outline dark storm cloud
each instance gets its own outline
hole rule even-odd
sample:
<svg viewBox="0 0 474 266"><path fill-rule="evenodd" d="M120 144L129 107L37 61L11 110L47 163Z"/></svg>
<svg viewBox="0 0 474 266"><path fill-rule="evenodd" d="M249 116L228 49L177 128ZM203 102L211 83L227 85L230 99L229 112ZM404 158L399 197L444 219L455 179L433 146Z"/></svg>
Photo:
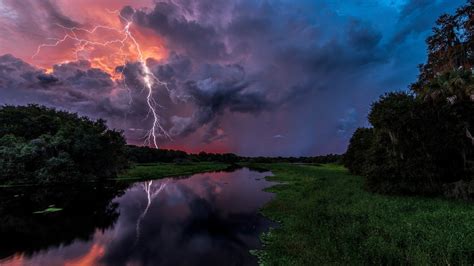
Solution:
<svg viewBox="0 0 474 266"><path fill-rule="evenodd" d="M372 25L364 25L359 21L354 21L349 27L348 31L348 35L349 43L355 47L356 49L367 50L374 48L379 44L382 38L382 34L378 31L374 29Z"/></svg>
<svg viewBox="0 0 474 266"><path fill-rule="evenodd" d="M140 11L133 16L140 25L151 28L164 37L174 54L171 59L176 62L160 65L155 72L161 78L168 80L184 99L196 106L193 115L187 117L173 116L170 121L174 124L172 134L186 136L204 126L208 126L204 140L210 140L208 132L214 132L223 116L227 116L225 112L257 114L281 106L298 105L297 99L308 101L306 97L316 90L325 89L337 90L334 95L344 89L338 82L338 76L349 74L356 75L372 64L386 60L377 46L381 39L381 33L370 25L357 20L338 22L344 36L324 36L319 25L313 25L308 17L295 17L282 11L285 6L278 3L273 5L267 2L261 4L244 1L226 5L227 8L218 7L219 13L213 13L213 9L185 5L182 0L172 3L158 3L151 12ZM177 58L185 59L184 67L176 65ZM122 13L128 13L129 9L125 8ZM222 23L208 23L215 20Z"/></svg>
<svg viewBox="0 0 474 266"><path fill-rule="evenodd" d="M401 27L395 35L394 38L394 42L401 42L412 35L416 35L428 31L433 27L435 22L439 15L446 13L452 13L463 1L443 1L421 0L409 0L403 7L399 19Z"/></svg>
<svg viewBox="0 0 474 266"><path fill-rule="evenodd" d="M55 83L59 81L58 78L57 78L53 75L41 73L41 74L38 75L37 78L41 83L49 85L50 84Z"/></svg>
<svg viewBox="0 0 474 266"><path fill-rule="evenodd" d="M89 61L81 61L62 64L54 66L52 73L47 74L42 70L35 67L11 55L7 54L0 57L0 90L9 90L13 91L32 90L38 92L46 93L46 91L54 91L59 94L65 94L74 92L88 94L93 98L96 92L105 93L114 88L115 84L111 79L110 75L97 68L91 68Z"/></svg>
<svg viewBox="0 0 474 266"><path fill-rule="evenodd" d="M0 99L2 99L2 103L11 104L24 104L34 102L62 108L90 115L94 117L103 116L107 118L113 118L124 114L125 104L121 104L126 100L120 98L121 90L117 91L117 85L108 74L99 69L91 68L89 61L81 61L68 63L54 66L52 72L48 74L42 70L32 66L19 59L9 55L0 56ZM114 91L119 96L112 96Z"/></svg>
<svg viewBox="0 0 474 266"><path fill-rule="evenodd" d="M158 2L152 12L146 13L139 11L136 15L137 21L143 26L149 27L155 30L158 35L165 38L169 46L178 51L187 53L195 58L199 58L218 59L226 56L227 52L226 47L221 37L217 31L213 26L200 24L198 21L191 20L187 20L181 12L182 10L176 5L170 3Z"/></svg>
<svg viewBox="0 0 474 266"><path fill-rule="evenodd" d="M84 60L68 63L64 64L56 65L53 68L53 74L57 79L61 81L61 85L63 85L69 90L75 90L84 92L89 91L98 91L105 92L110 90L114 88L115 84L112 80L109 74L106 73L100 69L96 68L92 68L89 62Z"/></svg>
<svg viewBox="0 0 474 266"><path fill-rule="evenodd" d="M51 36L51 30L58 30L57 24L67 27L79 26L80 24L62 13L54 1L46 0L36 1L38 0L24 0L20 1L14 0L2 0L1 6L2 4L9 12L7 13L15 18L13 24L1 23L0 28L0 32L10 35L12 35L11 32L21 33L32 39L44 39L44 36ZM0 22L2 21L0 17Z"/></svg>
<svg viewBox="0 0 474 266"><path fill-rule="evenodd" d="M46 15L50 22L57 23L61 25L66 27L70 27L79 26L79 24L63 14L62 13L54 3L48 0L43 0L39 1L35 1L36 3L39 7L40 8L45 11ZM17 2L21 2L24 4L30 2L30 9L31 7L31 1L15 1Z"/></svg>
<svg viewBox="0 0 474 266"><path fill-rule="evenodd" d="M213 126L210 126L213 132L219 122L214 119L219 119L225 111L245 113L257 113L268 108L270 104L267 100L264 95L257 91L248 91L251 86L251 82L246 80L244 71L240 65L229 65L224 67L217 65L205 65L203 70L209 77L205 79L196 81L192 80L186 82L183 87L185 94L189 96L189 101L195 105L196 109L191 119L187 119L174 117L175 126L172 129L172 133L178 135L188 135L204 125L214 122ZM213 138L215 136L210 136L211 132L206 133L206 140Z"/></svg>
<svg viewBox="0 0 474 266"><path fill-rule="evenodd" d="M407 77L391 78L408 65L416 74L416 65L422 62L404 61L397 57L396 50L429 30L434 20L445 9L457 4L450 2L411 1L400 6L400 10L378 2L368 5L373 9L367 14L345 9L345 4L335 4L330 1L269 2L237 1L223 5L219 2L178 0L178 1L157 3L151 11L139 11L132 16L141 26L150 28L164 38L172 54L169 61L155 65L154 71L159 77L169 82L175 103L183 102L194 107L191 115L172 115L169 119L172 133L177 136L186 136L203 129L202 141L207 142L225 135L226 139L238 138L232 132L241 137L241 131L264 130L271 136L279 134L280 126L274 124L263 129L258 121L266 116L291 117L278 122L292 132L284 132L288 137L295 140L292 147L284 147L288 153L310 154L327 148L327 138L340 145L331 149L341 150L353 130L358 126L365 124L365 115L371 101L386 90L404 88L411 80ZM226 127L223 122L231 119L237 113L251 114L243 125ZM375 22L380 8L389 15L381 24ZM271 149L273 138L259 141ZM125 8L122 12L131 15L132 10ZM243 153L254 153L243 148ZM412 53L425 53L418 49ZM336 102L331 107L327 102Z"/></svg>
<svg viewBox="0 0 474 266"><path fill-rule="evenodd" d="M218 141L232 144L233 151L248 155L305 155L344 151L349 137L356 127L366 125L366 115L371 102L384 92L406 88L416 77L418 64L423 63L425 52L423 42L438 16L446 12L452 12L464 0L442 1L410 0L406 1L358 1L307 0L291 1L251 1L176 0L172 1L157 1L151 9L135 10L125 6L121 11L122 16L131 19L141 27L150 29L164 40L169 56L163 61L148 60L147 64L158 78L167 83L168 87L156 86L153 97L158 100L162 124L169 129L178 144L188 146L196 142L209 144ZM92 68L87 61L75 62L55 66L50 74L9 56L0 57L0 97L15 102L26 102L34 100L106 118L115 126L125 129L129 139L138 140L150 124L141 67L135 61L116 68L125 76L124 80L115 81L102 70ZM57 23L69 26L77 24L74 20L64 16L52 1L7 1L16 8L19 17L16 29L32 35L44 33ZM39 13L27 8L28 3L42 6ZM273 136L285 136L285 141Z"/></svg>
<svg viewBox="0 0 474 266"><path fill-rule="evenodd" d="M42 74L41 71L22 61L9 54L0 56L0 90L15 90L19 88L26 88L36 81L36 76Z"/></svg>
<svg viewBox="0 0 474 266"><path fill-rule="evenodd" d="M169 116L165 116L162 122L172 125L169 132L174 136L184 137L202 128L207 127L202 137L202 141L207 142L220 139L225 135L219 130L220 120L226 112L249 113L256 114L269 109L274 105L246 75L244 68L237 64L224 65L220 64L199 63L189 57L172 53L167 63L160 63L150 60L148 63L156 76L162 81L167 83L167 90L161 87L157 90L155 95L160 101L160 105L164 107L163 112L169 112ZM126 84L132 88L143 87L139 64L129 64L121 70L125 77ZM187 116L180 115L179 110L188 105L192 110L192 114Z"/></svg>

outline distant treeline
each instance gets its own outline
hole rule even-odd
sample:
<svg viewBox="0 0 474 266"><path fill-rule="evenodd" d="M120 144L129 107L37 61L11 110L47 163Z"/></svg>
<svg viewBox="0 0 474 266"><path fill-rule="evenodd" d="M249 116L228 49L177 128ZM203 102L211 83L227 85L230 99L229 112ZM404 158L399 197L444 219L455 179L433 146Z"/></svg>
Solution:
<svg viewBox="0 0 474 266"><path fill-rule="evenodd" d="M308 157L241 157L241 161L245 162L260 163L303 163L314 164L337 163L342 163L343 155L333 154L329 154L327 155L316 156Z"/></svg>
<svg viewBox="0 0 474 266"><path fill-rule="evenodd" d="M210 162L208 161L218 162L233 163L238 162L240 157L234 154L230 153L220 154L214 153L210 153L202 152L198 154L189 154L183 151L178 150L158 149L143 146L127 145L127 156L129 160L135 163L155 163L159 162L166 163L175 163L198 162Z"/></svg>
<svg viewBox="0 0 474 266"><path fill-rule="evenodd" d="M382 193L389 193L427 195L441 195L458 198L473 198L474 194L474 39L474 1L470 0L468 4L458 9L454 15L444 15L439 18L431 36L427 39L428 51L428 61L420 67L419 79L411 86L411 92L396 92L386 94L373 104L368 118L372 128L360 128L354 133L343 162L353 174L365 175L368 189Z"/></svg>
<svg viewBox="0 0 474 266"><path fill-rule="evenodd" d="M232 153L222 153L224 154L202 152L195 154L189 154L183 151L176 150L158 149L140 146L128 145L127 148L127 156L132 162L139 163L154 163L158 162L169 163L204 162L211 162L236 163L241 162L264 163L286 162L291 163L335 163L342 162L342 155L338 155L332 154L323 156L307 157L242 157Z"/></svg>

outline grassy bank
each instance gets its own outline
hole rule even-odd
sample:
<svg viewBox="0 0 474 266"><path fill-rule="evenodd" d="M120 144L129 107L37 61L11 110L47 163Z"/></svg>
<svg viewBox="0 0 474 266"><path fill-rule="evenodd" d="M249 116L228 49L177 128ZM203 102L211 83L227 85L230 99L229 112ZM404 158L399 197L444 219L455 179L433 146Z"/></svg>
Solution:
<svg viewBox="0 0 474 266"><path fill-rule="evenodd" d="M363 190L363 181L361 177L349 175L345 169L339 166L326 165L320 166L277 164L265 164L260 166L272 170L275 176L270 179L287 183L273 187L268 190L277 194L276 198L263 209L263 213L270 218L281 222L282 226L263 236L265 247L263 251L256 252L264 265L308 265L333 264L472 264L474 260L474 204L437 199L387 196L373 194Z"/></svg>
<svg viewBox="0 0 474 266"><path fill-rule="evenodd" d="M159 163L141 164L134 166L116 178L111 179L109 180L130 181L157 179L174 176L181 176L213 171L219 171L224 170L230 167L230 164L215 162L202 162L198 163L177 164L173 163ZM0 184L0 188L27 187L53 185L65 185L61 183L57 184L17 183L19 184ZM95 180L87 180L80 182L80 184L95 183Z"/></svg>
<svg viewBox="0 0 474 266"><path fill-rule="evenodd" d="M165 177L174 176L189 175L204 172L224 170L231 165L223 163L205 162L201 163L178 164L170 163L144 164L133 167L123 174L118 177L117 180L134 180L132 181L140 180L157 179Z"/></svg>

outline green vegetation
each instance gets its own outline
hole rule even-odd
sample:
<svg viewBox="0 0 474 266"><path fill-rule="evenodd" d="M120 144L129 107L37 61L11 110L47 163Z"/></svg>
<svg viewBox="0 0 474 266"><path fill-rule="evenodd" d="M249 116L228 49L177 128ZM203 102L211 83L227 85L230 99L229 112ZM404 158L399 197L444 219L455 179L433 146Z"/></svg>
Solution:
<svg viewBox="0 0 474 266"><path fill-rule="evenodd" d="M0 107L0 184L39 184L83 182L113 177L129 165L125 155L125 140L120 131L108 130L104 120L93 121L85 117L80 117L76 114L69 113L35 105L26 106L6 106Z"/></svg>
<svg viewBox="0 0 474 266"><path fill-rule="evenodd" d="M140 180L145 180L156 179L173 176L189 175L203 172L218 171L224 170L230 167L229 164L214 162L203 162L201 163L193 163L179 164L167 163L145 164L137 165L118 177L117 180L131 180L135 181Z"/></svg>
<svg viewBox="0 0 474 266"><path fill-rule="evenodd" d="M231 153L226 153L222 154L201 152L197 154L189 154L183 151L176 150L158 149L142 146L127 145L127 156L130 161L137 163L152 163L156 162L169 163L204 162L214 162L233 163L237 162L240 158L236 155Z"/></svg>
<svg viewBox="0 0 474 266"><path fill-rule="evenodd" d="M351 173L359 175L362 174L366 171L368 160L370 153L369 151L372 145L373 141L374 130L371 128L358 128L354 133L350 141L349 148L344 156L343 162L346 167L351 170Z"/></svg>
<svg viewBox="0 0 474 266"><path fill-rule="evenodd" d="M176 150L158 149L143 146L127 145L126 153L129 160L135 163L143 164L144 163L154 163L158 162L165 163L179 163L202 162L217 162L233 164L238 162L253 163L273 163L277 162L280 163L284 162L295 163L330 163L341 162L342 158L342 155L330 154L321 156L305 157L244 157L231 153L212 153L202 152L194 154L190 154L183 151Z"/></svg>
<svg viewBox="0 0 474 266"><path fill-rule="evenodd" d="M335 154L329 154L325 155L316 156L308 157L252 157L240 157L240 162L245 163L303 163L317 164L338 163L342 162L343 155Z"/></svg>
<svg viewBox="0 0 474 266"><path fill-rule="evenodd" d="M431 198L387 196L368 192L363 189L363 177L351 175L342 166L332 165L317 166L286 164L260 164L256 165L270 170L276 175L268 179L286 183L272 187L268 191L276 193L276 198L263 208L263 213L269 218L280 222L281 226L262 236L265 248L255 252L263 265L316 265L339 264L347 265L370 264L413 264L418 265L441 264L472 264L474 257L474 204Z"/></svg>
<svg viewBox="0 0 474 266"><path fill-rule="evenodd" d="M444 15L439 18L431 36L427 39L428 51L428 62L421 66L419 78L411 87L413 93L399 92L386 94L373 104L368 119L374 128L357 130L351 140L344 162L345 166L354 174L361 174L365 176L367 186L370 190L381 193L415 195L444 195L448 197L467 199L474 199L474 49L474 15L474 1L469 1L466 5L458 9L454 15Z"/></svg>
<svg viewBox="0 0 474 266"><path fill-rule="evenodd" d="M61 208L57 208L53 206L49 207L41 211L36 211L32 213L36 214L44 214L58 212L64 210Z"/></svg>

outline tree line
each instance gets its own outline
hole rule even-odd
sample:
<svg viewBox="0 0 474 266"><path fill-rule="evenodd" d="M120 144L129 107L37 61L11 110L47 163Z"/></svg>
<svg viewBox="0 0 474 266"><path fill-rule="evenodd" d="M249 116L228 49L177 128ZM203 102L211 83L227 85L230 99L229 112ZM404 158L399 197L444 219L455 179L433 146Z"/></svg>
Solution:
<svg viewBox="0 0 474 266"><path fill-rule="evenodd" d="M417 81L411 85L409 92L392 92L381 96L379 100L372 104L368 119L372 127L357 129L353 135L344 158L344 164L352 173L365 176L368 189L382 193L429 195L442 195L459 198L472 198L474 194L474 73L474 0L470 0L453 14L441 16L437 21L432 34L427 40L428 52L427 62L419 67L420 73Z"/></svg>
<svg viewBox="0 0 474 266"><path fill-rule="evenodd" d="M116 176L120 172L128 167L128 160L126 156L125 141L122 132L108 129L104 120L93 121L86 117L81 117L76 114L36 105L26 106L4 106L0 108L0 184L19 183L43 183L60 182L64 183L80 181L99 180Z"/></svg>
<svg viewBox="0 0 474 266"><path fill-rule="evenodd" d="M231 153L212 153L202 152L195 154L190 154L186 152L178 150L161 149L157 149L144 146L127 145L127 156L131 162L136 163L181 163L204 162L212 162L235 163L240 161L240 157L235 154Z"/></svg>
<svg viewBox="0 0 474 266"><path fill-rule="evenodd" d="M127 145L127 157L131 162L138 163L170 163L205 162L218 162L234 164L239 162L260 163L337 163L342 161L342 155L331 154L322 156L304 157L246 157L237 155L233 153L214 153L202 152L194 154L178 150L156 149L144 146Z"/></svg>
<svg viewBox="0 0 474 266"><path fill-rule="evenodd" d="M313 157L244 157L231 153L220 154L203 152L192 154L177 150L157 149L131 145L127 145L122 132L108 129L105 121L101 119L94 121L86 117L81 117L76 114L37 105L17 106L7 106L0 107L0 184L39 184L84 182L104 180L115 177L133 164L148 163L175 163L180 164L196 162L219 162L233 164L241 162L270 163L274 162L303 163L319 163L336 162L341 160L341 155L332 155Z"/></svg>

